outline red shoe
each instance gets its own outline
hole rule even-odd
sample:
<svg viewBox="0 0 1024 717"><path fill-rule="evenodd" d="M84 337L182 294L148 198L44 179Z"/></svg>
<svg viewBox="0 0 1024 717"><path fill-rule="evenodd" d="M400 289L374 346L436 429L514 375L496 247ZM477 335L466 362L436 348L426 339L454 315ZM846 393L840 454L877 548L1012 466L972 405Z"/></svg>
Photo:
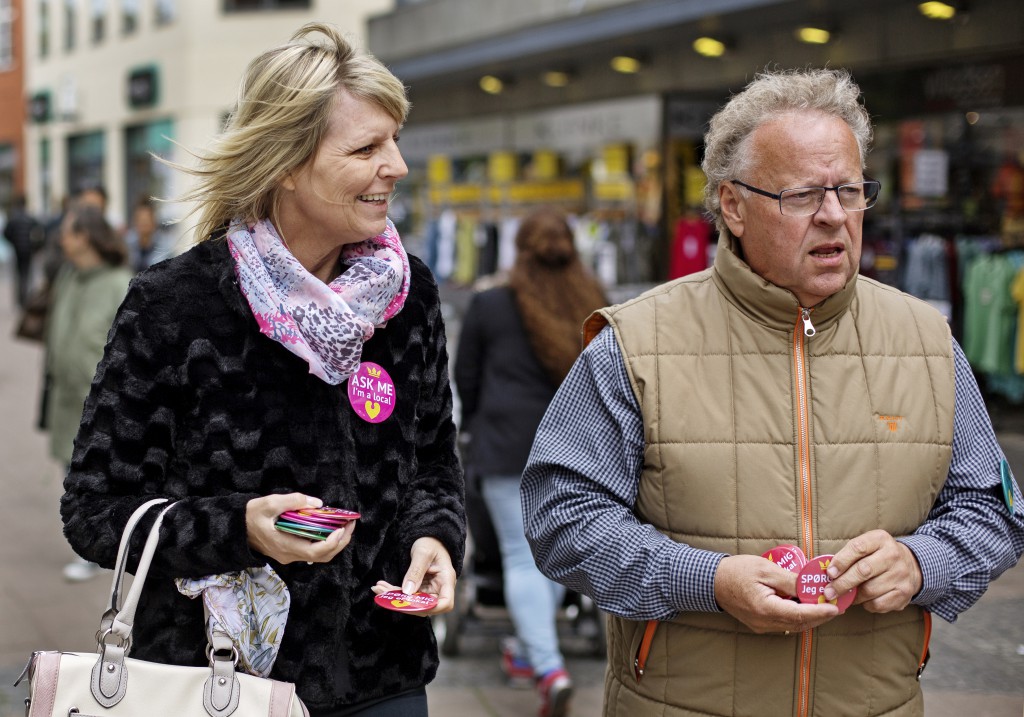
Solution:
<svg viewBox="0 0 1024 717"><path fill-rule="evenodd" d="M502 670L510 682L526 687L534 680L534 673L530 663L517 651L518 643L513 639L505 639L501 646L502 651L501 664Z"/></svg>
<svg viewBox="0 0 1024 717"><path fill-rule="evenodd" d="M537 687L541 697L542 703L539 713L539 717L565 717L568 713L570 700L573 690L572 684L569 676L565 669L557 668L546 673L538 680Z"/></svg>

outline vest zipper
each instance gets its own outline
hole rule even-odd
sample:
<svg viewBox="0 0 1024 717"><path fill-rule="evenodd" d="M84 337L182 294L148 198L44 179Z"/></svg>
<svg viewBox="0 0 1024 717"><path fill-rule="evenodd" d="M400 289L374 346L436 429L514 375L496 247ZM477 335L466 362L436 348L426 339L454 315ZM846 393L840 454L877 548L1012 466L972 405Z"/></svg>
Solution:
<svg viewBox="0 0 1024 717"><path fill-rule="evenodd" d="M930 651L929 646L932 629L932 617L930 612L926 610L923 613L925 631L923 648L917 672L917 678L919 682L923 672L930 658Z"/></svg>
<svg viewBox="0 0 1024 717"><path fill-rule="evenodd" d="M638 683L644 675L647 660L653 641L654 635L660 623L656 620L649 620L646 624L644 634L636 656L634 662L634 676Z"/></svg>
<svg viewBox="0 0 1024 717"><path fill-rule="evenodd" d="M805 341L817 332L809 318L813 309L801 308L797 319L793 336L793 354L798 426L798 466L801 489L801 547L807 556L815 555L813 538L811 478L810 474L809 407ZM798 717L807 717L809 704L809 691L813 630L801 633L800 646L798 696Z"/></svg>

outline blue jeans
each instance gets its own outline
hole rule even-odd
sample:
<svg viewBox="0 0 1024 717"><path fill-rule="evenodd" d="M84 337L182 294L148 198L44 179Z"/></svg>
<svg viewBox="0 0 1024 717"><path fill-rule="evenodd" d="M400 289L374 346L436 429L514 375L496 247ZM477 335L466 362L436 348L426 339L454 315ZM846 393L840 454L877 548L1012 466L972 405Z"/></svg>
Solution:
<svg viewBox="0 0 1024 717"><path fill-rule="evenodd" d="M556 617L564 596L564 587L546 578L537 568L525 536L520 496L520 475L508 476L483 476L481 489L498 539L502 559L504 598L516 631L516 636L525 649L527 658L537 676L565 665L559 650Z"/></svg>

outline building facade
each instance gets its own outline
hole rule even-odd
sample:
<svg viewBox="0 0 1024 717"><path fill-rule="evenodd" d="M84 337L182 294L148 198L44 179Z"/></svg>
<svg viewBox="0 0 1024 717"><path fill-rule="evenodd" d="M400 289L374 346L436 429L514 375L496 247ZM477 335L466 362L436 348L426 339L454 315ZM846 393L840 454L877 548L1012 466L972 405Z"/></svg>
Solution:
<svg viewBox="0 0 1024 717"><path fill-rule="evenodd" d="M0 115L0 211L7 209L15 195L25 193L24 168L24 127L25 109L24 76L24 46L22 40L23 8L24 0L0 0L0 107L4 108Z"/></svg>
<svg viewBox="0 0 1024 717"><path fill-rule="evenodd" d="M204 148L218 132L236 97L239 79L247 63L261 51L282 42L304 23L315 20L333 23L357 45L364 46L365 17L391 6L386 0L30 0L25 7L24 34L27 62L26 90L31 108L25 147L26 184L32 208L38 212L56 212L61 199L91 185L103 184L110 197L109 216L114 223L125 224L135 202L142 196L173 198L186 189L188 178L153 159L152 154L186 165L191 160L187 150ZM188 207L170 204L159 207L164 221L172 221L186 214ZM188 224L181 224L179 231L187 234Z"/></svg>
<svg viewBox="0 0 1024 717"><path fill-rule="evenodd" d="M711 113L763 68L847 67L859 82L876 123L876 140L868 171L882 181L884 195L866 233L883 244L930 231L982 236L1017 231L1024 212L1024 5L1014 0L930 3L867 0L854 4L826 0L539 0L430 0L400 3L389 13L369 20L369 48L409 85L413 109L401 141L411 168L409 198L429 237L438 231L436 220L486 219L499 227L539 202L557 203L586 220L594 266L608 283L664 280L696 235L700 252L709 240L700 224L702 136ZM473 272L457 273L459 255L443 266L463 280ZM479 268L493 269L494 261L488 255L474 259ZM881 276L890 266L883 255L877 270Z"/></svg>

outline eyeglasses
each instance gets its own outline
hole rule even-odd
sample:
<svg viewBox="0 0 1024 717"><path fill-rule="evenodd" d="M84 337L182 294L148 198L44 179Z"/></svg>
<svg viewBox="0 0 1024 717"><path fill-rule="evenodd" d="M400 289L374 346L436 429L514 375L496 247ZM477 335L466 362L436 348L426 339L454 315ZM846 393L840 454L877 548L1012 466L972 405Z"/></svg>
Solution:
<svg viewBox="0 0 1024 717"><path fill-rule="evenodd" d="M828 191L834 191L843 209L847 211L863 211L875 205L880 189L880 182L873 180L847 183L832 187L816 186L784 189L778 195L734 179L730 181L762 196L778 200L780 211L783 215L796 217L813 215L819 210Z"/></svg>

